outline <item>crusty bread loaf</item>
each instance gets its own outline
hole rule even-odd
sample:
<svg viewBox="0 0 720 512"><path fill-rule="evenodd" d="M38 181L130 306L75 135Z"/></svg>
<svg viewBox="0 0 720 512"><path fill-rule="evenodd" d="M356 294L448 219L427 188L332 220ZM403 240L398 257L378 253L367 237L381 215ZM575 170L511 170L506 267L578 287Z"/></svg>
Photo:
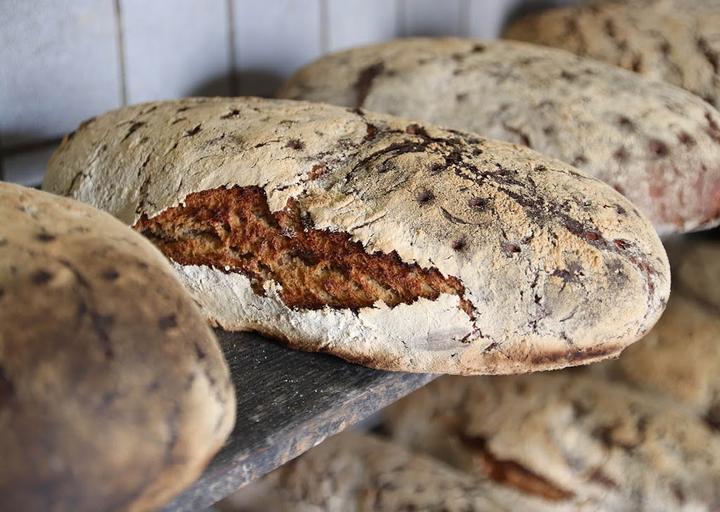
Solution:
<svg viewBox="0 0 720 512"><path fill-rule="evenodd" d="M509 41L482 42L455 38L441 39L422 38L397 40L327 55L299 70L281 89L280 96L363 108L432 122L522 144L569 163L606 182L625 195L647 215L661 234L707 228L720 222L720 112L688 92L668 84L652 81L622 69L573 55L565 51Z"/></svg>
<svg viewBox="0 0 720 512"><path fill-rule="evenodd" d="M234 395L226 366L215 337L165 259L150 243L109 215L75 201L0 182L0 419L0 511L63 511L74 512L108 510L144 511L157 509L195 479L229 433L234 421Z"/></svg>
<svg viewBox="0 0 720 512"><path fill-rule="evenodd" d="M698 95L716 107L720 107L720 0L623 0L597 1L538 12L519 19L506 29L503 37L566 49L574 53L593 58L680 86Z"/></svg>
<svg viewBox="0 0 720 512"><path fill-rule="evenodd" d="M668 251L673 271L673 290L667 309L661 319L642 341L634 345L617 360L594 366L593 372L649 390L679 401L708 422L720 429L720 328L720 303L718 291L720 284L720 241L702 240L683 238L670 242Z"/></svg>
<svg viewBox="0 0 720 512"><path fill-rule="evenodd" d="M471 474L487 477L527 495L533 495L553 506L556 511L580 509L637 512L716 510L720 500L720 434L692 414L653 394L640 392L596 378L576 374L572 372L487 378L442 377L387 409L385 427L393 439L414 450L431 455Z"/></svg>
<svg viewBox="0 0 720 512"><path fill-rule="evenodd" d="M416 511L431 512L469 512L552 511L538 500L527 497L456 470L439 461L420 455L411 454L400 446L369 435L346 432L328 440L257 482L252 483L216 506L222 512L372 512L376 511L389 512Z"/></svg>
<svg viewBox="0 0 720 512"><path fill-rule="evenodd" d="M145 234L173 260L175 268L209 318L228 330L255 330L287 340L294 348L329 352L379 369L456 373L513 373L580 364L614 356L654 325L664 306L669 292L668 262L651 224L620 193L568 166L522 147L372 113L301 102L240 98L236 99L192 99L127 107L89 121L64 141L50 163L43 187L101 207Z"/></svg>

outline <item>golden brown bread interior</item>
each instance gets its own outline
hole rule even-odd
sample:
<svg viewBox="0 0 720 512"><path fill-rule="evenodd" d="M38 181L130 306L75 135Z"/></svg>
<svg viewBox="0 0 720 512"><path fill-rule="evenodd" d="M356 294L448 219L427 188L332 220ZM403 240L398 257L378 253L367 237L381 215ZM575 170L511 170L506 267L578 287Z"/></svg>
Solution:
<svg viewBox="0 0 720 512"><path fill-rule="evenodd" d="M281 298L288 307L316 309L326 307L360 309L381 301L391 307L401 303L410 304L420 297L435 299L443 292L463 296L464 288L456 277L446 278L435 268L424 269L417 265L402 262L397 254L367 253L360 243L352 241L348 234L314 229L310 218L303 215L296 201L290 200L285 208L276 212L270 212L264 190L259 187L234 187L191 193L182 206L174 207L151 219L144 216L134 226L171 259L183 265L206 265L231 272L240 272L249 278L256 293L263 294L263 283L273 280L282 285ZM472 316L472 305L464 299L460 306Z"/></svg>

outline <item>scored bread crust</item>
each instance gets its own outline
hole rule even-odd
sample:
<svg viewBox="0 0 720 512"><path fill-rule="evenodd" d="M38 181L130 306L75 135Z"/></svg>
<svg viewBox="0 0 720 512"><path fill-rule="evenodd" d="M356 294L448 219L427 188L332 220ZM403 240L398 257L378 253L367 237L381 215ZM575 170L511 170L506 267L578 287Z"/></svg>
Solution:
<svg viewBox="0 0 720 512"><path fill-rule="evenodd" d="M590 510L640 512L715 510L720 502L720 434L695 415L656 394L641 392L575 371L517 376L463 378L443 376L385 410L384 427L393 440L412 450L435 457L455 468L480 477L486 477L552 505L554 510L577 510L582 503Z"/></svg>
<svg viewBox="0 0 720 512"><path fill-rule="evenodd" d="M180 206L189 194L228 187L261 187L271 211L277 212L294 200L315 229L349 234L369 252L396 253L402 262L436 269L444 276L458 278L474 311L472 315L460 309L460 295L447 293L389 307L380 301L372 307L307 309L286 307L274 280L264 281L262 293L256 293L249 278L230 269L174 263L175 268L210 320L229 330L258 330L306 350L325 351L368 366L396 370L453 373L515 373L580 364L612 356L640 337L657 321L669 294L669 272L665 252L651 225L629 202L606 185L562 163L521 147L382 115L311 103L251 98L225 99L217 98L151 103L118 110L85 123L65 140L51 160L43 188L93 204L132 225Z"/></svg>
<svg viewBox="0 0 720 512"><path fill-rule="evenodd" d="M0 183L0 402L0 501L4 510L42 511L157 510L197 478L231 431L235 415L235 399L228 368L214 334L160 252L146 240L110 215L73 200L6 183Z"/></svg>
<svg viewBox="0 0 720 512"><path fill-rule="evenodd" d="M519 143L566 162L612 185L647 215L661 234L704 229L720 223L720 112L691 93L666 83L651 80L622 69L556 49L509 41L481 41L457 38L410 38L351 49L323 57L297 71L278 92L280 97L364 108L475 132L484 136Z"/></svg>
<svg viewBox="0 0 720 512"><path fill-rule="evenodd" d="M509 24L502 37L560 48L634 71L650 77L663 80L693 92L715 106L720 106L720 0L613 0L551 9L527 15Z"/></svg>

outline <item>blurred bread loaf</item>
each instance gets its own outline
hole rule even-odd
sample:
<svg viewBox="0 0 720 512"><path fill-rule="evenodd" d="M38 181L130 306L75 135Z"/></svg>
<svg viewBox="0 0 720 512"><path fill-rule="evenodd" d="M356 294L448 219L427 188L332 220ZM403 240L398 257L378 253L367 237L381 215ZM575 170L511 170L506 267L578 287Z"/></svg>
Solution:
<svg viewBox="0 0 720 512"><path fill-rule="evenodd" d="M225 439L233 425L235 401L227 367L213 333L159 251L143 238L109 215L72 200L6 183L0 183L0 318L0 509L10 511L44 511L156 510L194 480Z"/></svg>
<svg viewBox="0 0 720 512"><path fill-rule="evenodd" d="M716 0L598 0L565 7L536 12L511 23L505 30L504 37L539 44L556 47L612 64L657 79L663 80L693 92L716 107L720 107L720 2Z"/></svg>
<svg viewBox="0 0 720 512"><path fill-rule="evenodd" d="M509 41L480 41L456 38L413 38L360 47L322 57L297 71L280 90L280 97L323 102L393 114L522 144L568 163L612 185L647 215L661 234L704 229L719 224L720 215L720 113L697 96L672 85L654 81L622 69L556 49Z"/></svg>

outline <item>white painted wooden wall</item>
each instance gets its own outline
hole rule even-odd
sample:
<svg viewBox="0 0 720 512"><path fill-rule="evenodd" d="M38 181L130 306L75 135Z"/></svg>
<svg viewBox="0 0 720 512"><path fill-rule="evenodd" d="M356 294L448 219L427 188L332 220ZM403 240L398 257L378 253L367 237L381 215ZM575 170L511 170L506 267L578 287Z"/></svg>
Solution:
<svg viewBox="0 0 720 512"><path fill-rule="evenodd" d="M298 67L324 53L365 43L412 35L463 35L485 38L496 38L505 20L517 10L542 4L558 4L560 0L137 0L0 0L0 179L33 185L40 182L47 160L63 134L75 128L80 121L121 105L151 100L194 95L271 95L281 80Z"/></svg>

